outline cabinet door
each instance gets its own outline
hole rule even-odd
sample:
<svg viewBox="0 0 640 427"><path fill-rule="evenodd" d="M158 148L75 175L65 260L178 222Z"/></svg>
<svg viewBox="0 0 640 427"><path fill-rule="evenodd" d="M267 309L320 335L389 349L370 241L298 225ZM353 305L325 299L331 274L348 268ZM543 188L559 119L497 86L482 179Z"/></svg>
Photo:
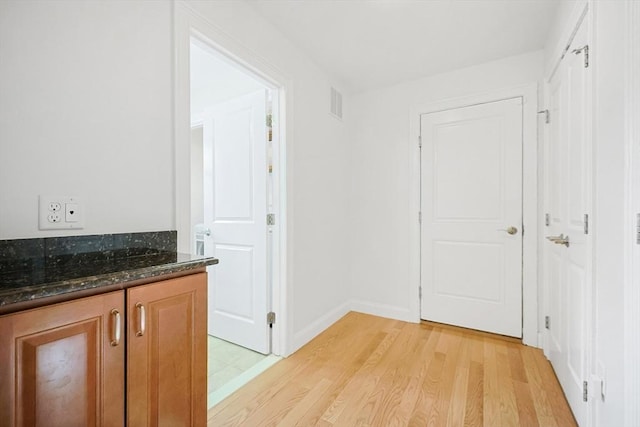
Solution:
<svg viewBox="0 0 640 427"><path fill-rule="evenodd" d="M206 272L128 289L127 301L128 311L127 419L130 426L206 426L206 371L207 367L206 326L207 301Z"/></svg>
<svg viewBox="0 0 640 427"><path fill-rule="evenodd" d="M119 291L98 296L85 298L8 315L0 317L0 426L44 426L48 427L97 426L121 426L124 421L124 291ZM119 343L113 342L116 334L116 316L120 316L118 335L123 338Z"/></svg>

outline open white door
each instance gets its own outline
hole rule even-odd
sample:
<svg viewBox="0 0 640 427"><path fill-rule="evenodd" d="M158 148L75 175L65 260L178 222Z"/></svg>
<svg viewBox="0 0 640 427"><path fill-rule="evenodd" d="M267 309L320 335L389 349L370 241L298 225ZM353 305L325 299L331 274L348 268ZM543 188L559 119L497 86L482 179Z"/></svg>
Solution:
<svg viewBox="0 0 640 427"><path fill-rule="evenodd" d="M583 389L587 376L587 328L591 246L586 215L590 213L590 188L589 179L591 168L589 141L587 137L588 85L584 46L587 40L586 26L584 22L576 34L567 54L561 62L549 85L550 109L549 138L546 145L545 178L545 210L548 216L548 224L544 230L548 240L544 244L544 270L548 323L546 339L548 355L576 419L579 425L587 425L587 405L583 400Z"/></svg>
<svg viewBox="0 0 640 427"><path fill-rule="evenodd" d="M204 220L211 233L206 240L205 254L219 259L220 263L213 268L208 269L209 276L208 333L212 335L264 354L269 353L269 333L267 321L268 298L267 279L267 165L266 90L262 90L221 104L206 112L204 123Z"/></svg>
<svg viewBox="0 0 640 427"><path fill-rule="evenodd" d="M522 335L522 97L421 115L421 198L422 202L421 245L421 315L423 319L517 337Z"/></svg>

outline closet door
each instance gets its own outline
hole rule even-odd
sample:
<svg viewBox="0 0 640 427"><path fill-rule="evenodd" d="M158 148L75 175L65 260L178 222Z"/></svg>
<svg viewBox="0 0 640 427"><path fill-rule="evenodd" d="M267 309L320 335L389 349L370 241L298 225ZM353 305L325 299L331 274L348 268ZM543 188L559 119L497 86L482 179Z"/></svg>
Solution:
<svg viewBox="0 0 640 427"><path fill-rule="evenodd" d="M545 288L547 313L549 318L546 339L548 355L576 419L580 425L585 424L587 405L583 399L584 383L587 379L588 326L591 277L591 236L588 224L591 202L591 156L588 115L590 106L588 83L590 68L586 68L587 22L582 22L567 53L549 84L550 110L550 119L545 162L545 211L548 216L548 224L544 230L546 239L543 244Z"/></svg>

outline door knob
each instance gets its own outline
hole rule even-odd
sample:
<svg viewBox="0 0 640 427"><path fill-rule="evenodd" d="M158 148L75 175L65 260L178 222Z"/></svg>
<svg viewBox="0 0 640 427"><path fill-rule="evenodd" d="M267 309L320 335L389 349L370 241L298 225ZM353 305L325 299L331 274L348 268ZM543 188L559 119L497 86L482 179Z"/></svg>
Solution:
<svg viewBox="0 0 640 427"><path fill-rule="evenodd" d="M504 231L511 235L513 235L517 233L518 231L517 227L511 226L506 229L498 229L498 231Z"/></svg>
<svg viewBox="0 0 640 427"><path fill-rule="evenodd" d="M560 236L547 236L547 239L552 242L556 244L560 244L569 247L569 236L565 236L562 234L558 235Z"/></svg>

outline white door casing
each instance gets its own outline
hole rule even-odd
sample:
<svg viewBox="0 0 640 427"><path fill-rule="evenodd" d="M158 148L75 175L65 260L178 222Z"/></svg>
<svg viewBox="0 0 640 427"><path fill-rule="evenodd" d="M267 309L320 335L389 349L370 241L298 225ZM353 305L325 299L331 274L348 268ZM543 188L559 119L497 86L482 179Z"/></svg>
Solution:
<svg viewBox="0 0 640 427"><path fill-rule="evenodd" d="M209 269L209 303L208 330L209 334L265 354L269 353L269 332L266 318L268 309L267 254L267 167L266 90L262 90L220 104L205 113L204 128L204 163L205 225L212 231L205 244L205 255L217 257L221 263Z"/></svg>
<svg viewBox="0 0 640 427"><path fill-rule="evenodd" d="M568 51L548 84L550 120L545 152L545 210L549 220L544 232L547 239L543 245L543 252L546 308L549 318L546 340L547 353L578 424L586 425L588 421L588 406L583 400L583 382L588 380L589 324L592 244L588 221L591 211L591 149L588 120L590 106L588 69L585 63L588 23L584 19L570 45ZM554 239L561 236L568 239L568 244L563 240Z"/></svg>
<svg viewBox="0 0 640 427"><path fill-rule="evenodd" d="M429 320L518 337L522 334L522 97L421 115L421 198L422 202L421 247L421 317ZM510 226L518 230L513 234L506 233Z"/></svg>

